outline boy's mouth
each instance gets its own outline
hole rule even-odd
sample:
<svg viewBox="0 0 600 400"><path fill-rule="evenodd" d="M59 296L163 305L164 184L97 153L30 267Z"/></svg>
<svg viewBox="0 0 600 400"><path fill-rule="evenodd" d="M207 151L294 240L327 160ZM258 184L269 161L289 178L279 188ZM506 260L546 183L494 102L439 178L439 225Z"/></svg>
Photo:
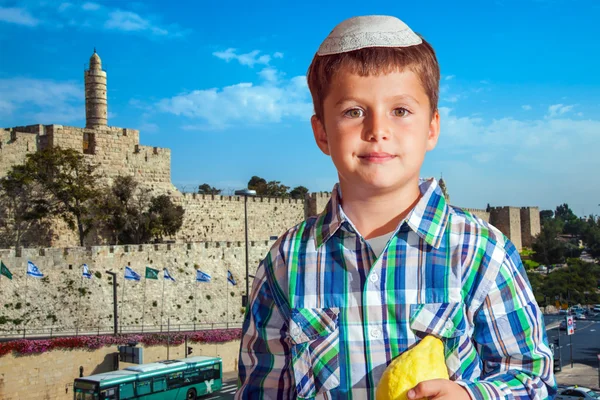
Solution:
<svg viewBox="0 0 600 400"><path fill-rule="evenodd" d="M358 154L358 158L364 161L372 163L384 163L396 157L395 155L383 152L369 152L371 153L367 153L359 155Z"/></svg>

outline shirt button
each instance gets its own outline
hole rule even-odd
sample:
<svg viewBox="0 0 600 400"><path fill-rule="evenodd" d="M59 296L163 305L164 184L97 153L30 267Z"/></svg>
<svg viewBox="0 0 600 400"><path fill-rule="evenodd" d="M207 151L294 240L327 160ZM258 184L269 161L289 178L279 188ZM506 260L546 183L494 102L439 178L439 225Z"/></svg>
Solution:
<svg viewBox="0 0 600 400"><path fill-rule="evenodd" d="M370 281L374 283L377 282L378 278L378 275L376 274L371 274L369 280L370 278Z"/></svg>
<svg viewBox="0 0 600 400"><path fill-rule="evenodd" d="M454 325L452 321L447 321L445 324L445 328L447 329L451 329L455 326Z"/></svg>
<svg viewBox="0 0 600 400"><path fill-rule="evenodd" d="M375 328L371 330L371 335L373 338L377 338L379 337L381 333L379 329Z"/></svg>
<svg viewBox="0 0 600 400"><path fill-rule="evenodd" d="M300 332L299 328L295 327L294 327L291 332L294 337L297 337L298 336Z"/></svg>

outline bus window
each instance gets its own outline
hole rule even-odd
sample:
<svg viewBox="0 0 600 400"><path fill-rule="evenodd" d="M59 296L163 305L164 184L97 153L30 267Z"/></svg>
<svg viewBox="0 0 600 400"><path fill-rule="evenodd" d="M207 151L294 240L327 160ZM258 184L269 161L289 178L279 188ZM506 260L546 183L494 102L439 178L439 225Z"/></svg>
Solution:
<svg viewBox="0 0 600 400"><path fill-rule="evenodd" d="M133 383L125 383L120 385L119 390L119 399L130 399L135 397Z"/></svg>
<svg viewBox="0 0 600 400"><path fill-rule="evenodd" d="M153 386L153 392L160 392L166 390L166 382L164 378L155 378L152 384Z"/></svg>
<svg viewBox="0 0 600 400"><path fill-rule="evenodd" d="M167 377L167 385L169 389L176 388L183 386L184 382L183 377L183 373L181 372L174 372L176 373L168 374Z"/></svg>
<svg viewBox="0 0 600 400"><path fill-rule="evenodd" d="M116 388L110 388L108 389L102 390L100 393L100 400L117 400L117 393Z"/></svg>
<svg viewBox="0 0 600 400"><path fill-rule="evenodd" d="M152 381L149 380L145 381L141 381L136 383L136 393L138 396L151 393L151 382Z"/></svg>
<svg viewBox="0 0 600 400"><path fill-rule="evenodd" d="M198 383L202 381L202 372L196 369L197 370L193 370L185 371L184 374L184 382L187 383Z"/></svg>

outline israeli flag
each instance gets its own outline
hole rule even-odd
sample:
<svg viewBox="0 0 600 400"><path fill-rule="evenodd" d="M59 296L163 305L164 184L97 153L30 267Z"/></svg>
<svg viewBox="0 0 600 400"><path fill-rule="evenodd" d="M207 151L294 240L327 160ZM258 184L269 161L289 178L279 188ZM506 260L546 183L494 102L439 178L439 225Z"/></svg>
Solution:
<svg viewBox="0 0 600 400"><path fill-rule="evenodd" d="M27 275L37 278L43 278L44 275L41 273L37 266L30 261L28 261L27 266Z"/></svg>
<svg viewBox="0 0 600 400"><path fill-rule="evenodd" d="M88 279L91 279L92 277L92 276L88 268L87 264L83 264L83 269L82 276Z"/></svg>
<svg viewBox="0 0 600 400"><path fill-rule="evenodd" d="M211 281L211 277L210 275L199 270L197 270L196 279L197 282L209 282Z"/></svg>
<svg viewBox="0 0 600 400"><path fill-rule="evenodd" d="M233 285L237 285L237 283L234 278L230 271L228 269L228 272L227 279L229 283Z"/></svg>
<svg viewBox="0 0 600 400"><path fill-rule="evenodd" d="M125 273L124 277L127 281L128 280L140 281L141 278L140 275L130 268L131 267L126 266L125 269Z"/></svg>
<svg viewBox="0 0 600 400"><path fill-rule="evenodd" d="M171 281L175 281L175 280L169 273L167 268L165 268L164 271L164 279L171 280Z"/></svg>

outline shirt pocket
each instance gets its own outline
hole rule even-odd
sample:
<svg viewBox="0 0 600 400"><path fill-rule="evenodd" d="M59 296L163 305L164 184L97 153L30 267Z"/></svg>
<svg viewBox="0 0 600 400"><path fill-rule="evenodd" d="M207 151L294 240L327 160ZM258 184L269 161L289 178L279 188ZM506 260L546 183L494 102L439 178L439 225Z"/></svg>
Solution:
<svg viewBox="0 0 600 400"><path fill-rule="evenodd" d="M467 332L467 323L464 306L464 302L449 302L446 303L411 304L410 319L410 327L416 336L423 337L427 335L432 335L441 339L444 344L444 354L449 374L452 377L456 377L460 372L461 363L459 355L459 347L462 340Z"/></svg>
<svg viewBox="0 0 600 400"><path fill-rule="evenodd" d="M291 310L289 331L292 351L292 367L294 373L298 398L311 398L321 393L337 388L340 383L339 348L339 323L338 318L339 308L303 308Z"/></svg>

